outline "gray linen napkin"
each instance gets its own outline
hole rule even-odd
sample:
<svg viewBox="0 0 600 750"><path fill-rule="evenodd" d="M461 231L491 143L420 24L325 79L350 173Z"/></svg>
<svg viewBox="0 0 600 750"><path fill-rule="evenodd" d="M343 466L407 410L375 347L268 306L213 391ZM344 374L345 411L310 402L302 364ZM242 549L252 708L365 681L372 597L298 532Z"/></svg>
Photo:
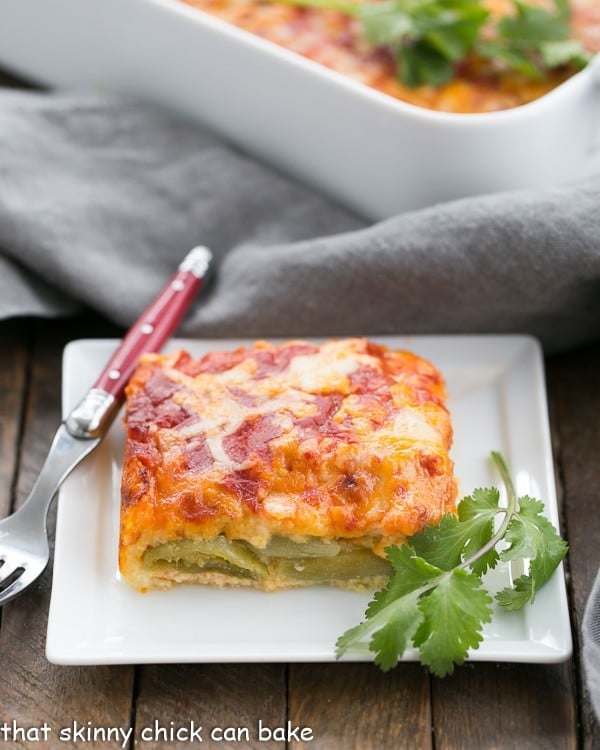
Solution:
<svg viewBox="0 0 600 750"><path fill-rule="evenodd" d="M587 684L591 699L596 715L600 721L600 572L596 579L587 603L582 624L582 633L583 657L587 680Z"/></svg>
<svg viewBox="0 0 600 750"><path fill-rule="evenodd" d="M220 269L212 293L195 309L185 325L187 334L247 336L411 332L528 332L541 338L548 352L595 339L600 333L600 175L569 186L537 192L525 191L468 199L402 215L372 226L246 157L207 132L174 119L160 111L131 101L85 95L43 94L0 90L0 317L29 313L56 315L86 304L124 326L132 322L186 250L198 243L209 245L217 255Z"/></svg>
<svg viewBox="0 0 600 750"><path fill-rule="evenodd" d="M565 349L600 337L600 174L571 185L537 192L523 191L468 199L405 214L372 226L248 158L211 134L148 106L126 100L88 95L44 94L0 90L0 319L20 314L61 315L89 305L121 325L131 324L189 248L202 242L215 251L220 271L210 294L192 311L184 331L204 336L337 335L362 333L527 332L540 337L547 351ZM591 598L584 624L586 667L596 709L600 711L599 595Z"/></svg>

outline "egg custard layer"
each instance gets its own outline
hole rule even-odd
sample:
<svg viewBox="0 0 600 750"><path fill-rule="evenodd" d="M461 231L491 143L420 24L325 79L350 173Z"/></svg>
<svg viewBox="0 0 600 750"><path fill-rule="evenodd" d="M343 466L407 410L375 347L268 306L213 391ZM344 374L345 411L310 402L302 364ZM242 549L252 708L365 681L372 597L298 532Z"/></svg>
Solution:
<svg viewBox="0 0 600 750"><path fill-rule="evenodd" d="M454 511L457 491L449 452L453 434L442 376L431 363L411 353L391 350L360 337L316 343L291 341L278 345L260 341L248 348L208 353L196 361L186 352L144 355L128 386L125 419L127 437L122 478L120 566L123 577L139 590L170 587L178 582L223 586L250 586L267 590L324 584L359 590L380 586L391 571L384 550Z"/></svg>

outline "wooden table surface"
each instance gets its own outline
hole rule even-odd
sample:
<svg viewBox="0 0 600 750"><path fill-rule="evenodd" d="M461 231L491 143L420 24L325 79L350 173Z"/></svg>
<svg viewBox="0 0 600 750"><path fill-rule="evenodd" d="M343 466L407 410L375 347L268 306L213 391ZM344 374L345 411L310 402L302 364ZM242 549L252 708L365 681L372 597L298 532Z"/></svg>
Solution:
<svg viewBox="0 0 600 750"><path fill-rule="evenodd" d="M410 750L478 750L600 748L600 729L591 712L582 677L578 632L583 608L599 562L600 515L597 511L600 483L599 442L600 406L600 343L546 361L554 452L562 507L563 531L571 545L567 566L576 655L569 662L557 665L467 664L443 680L430 677L418 664L402 664L386 675L370 664L258 664L62 667L47 663L44 652L51 577L49 569L31 592L7 604L0 613L0 748L3 742L2 721L22 727L38 727L45 721L54 731L47 744L15 741L11 747L104 747L58 740L58 730L73 726L134 728L133 737L156 720L163 727L187 727L192 721L205 727L249 727L251 742L212 742L204 735L203 747L278 748L308 746L322 750L406 748ZM61 350L70 339L121 335L120 330L89 314L73 319L50 321L18 319L0 323L0 517L23 501L38 472L60 417ZM259 742L255 731L260 719L268 727L302 726L312 729L311 742ZM139 735L129 748L189 747L190 742L142 742Z"/></svg>
<svg viewBox="0 0 600 750"><path fill-rule="evenodd" d="M31 591L0 609L0 746L42 748L120 747L120 742L88 742L85 734L74 742L59 738L61 729L106 727L132 729L127 747L146 750L200 746L194 741L141 740L141 728L157 725L168 730L203 725L203 748L283 748L310 747L316 750L402 750L534 750L600 749L600 728L592 712L582 673L579 634L584 605L600 562L600 461L600 343L547 359L548 391L556 472L562 515L562 530L571 547L566 567L575 649L574 658L560 665L467 664L443 680L433 678L418 664L405 663L385 675L371 664L239 664L64 667L48 664L44 652L52 570L51 566ZM60 416L61 355L64 345L71 339L122 335L119 329L89 313L70 319L50 321L21 319L0 322L0 518L24 500L41 466ZM258 721L269 727L303 727L311 730L312 741L261 741L257 734ZM248 727L251 740L210 741L207 733L213 728ZM49 727L44 741L43 726Z"/></svg>

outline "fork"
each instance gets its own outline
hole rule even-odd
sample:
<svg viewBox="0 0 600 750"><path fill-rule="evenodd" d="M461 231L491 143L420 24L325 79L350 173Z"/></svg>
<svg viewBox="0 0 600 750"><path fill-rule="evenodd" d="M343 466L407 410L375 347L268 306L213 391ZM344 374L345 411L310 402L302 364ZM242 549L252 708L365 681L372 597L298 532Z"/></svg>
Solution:
<svg viewBox="0 0 600 750"><path fill-rule="evenodd" d="M126 385L142 353L160 350L175 330L200 288L204 285L211 267L212 254L205 246L197 246L187 254L176 271L122 340L93 386L59 426L39 475L23 505L12 515L0 522L0 607L23 592L37 580L47 566L50 556L47 526L48 509L61 484L71 472L102 440L122 404Z"/></svg>

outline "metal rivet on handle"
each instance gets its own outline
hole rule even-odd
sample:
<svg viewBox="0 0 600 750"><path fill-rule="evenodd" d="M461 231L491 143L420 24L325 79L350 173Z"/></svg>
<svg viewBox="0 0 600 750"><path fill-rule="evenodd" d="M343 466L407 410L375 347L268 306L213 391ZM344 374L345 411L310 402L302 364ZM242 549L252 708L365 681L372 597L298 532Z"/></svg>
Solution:
<svg viewBox="0 0 600 750"><path fill-rule="evenodd" d="M144 323L140 328L140 332L144 334L150 334L154 331L154 327L153 325L149 323Z"/></svg>
<svg viewBox="0 0 600 750"><path fill-rule="evenodd" d="M118 380L121 376L121 372L116 369L112 369L114 370L110 370L108 374L108 378L112 380Z"/></svg>
<svg viewBox="0 0 600 750"><path fill-rule="evenodd" d="M179 279L175 279L171 284L172 288L176 291L180 291L184 290L185 286L184 282L183 281Z"/></svg>

